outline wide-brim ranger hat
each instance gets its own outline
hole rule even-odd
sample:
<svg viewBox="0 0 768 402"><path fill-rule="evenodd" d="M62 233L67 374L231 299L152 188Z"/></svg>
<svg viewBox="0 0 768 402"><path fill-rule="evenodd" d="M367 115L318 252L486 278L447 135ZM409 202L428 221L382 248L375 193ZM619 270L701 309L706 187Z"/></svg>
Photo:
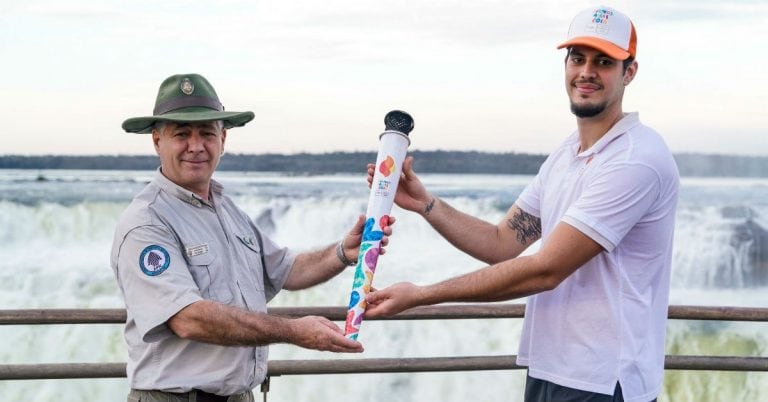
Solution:
<svg viewBox="0 0 768 402"><path fill-rule="evenodd" d="M594 48L617 60L625 60L630 57L636 57L637 37L635 28L628 16L610 7L600 6L586 9L578 14L573 20L569 28L567 41L559 45L558 49L579 45Z"/></svg>
<svg viewBox="0 0 768 402"><path fill-rule="evenodd" d="M221 120L224 128L241 127L254 118L254 113L249 111L243 112L226 112L213 87L205 78L198 74L181 74L169 77L162 82L158 92L152 116L129 118L122 123L122 128L128 133L151 133L155 123L161 121L184 123L189 123Z"/></svg>

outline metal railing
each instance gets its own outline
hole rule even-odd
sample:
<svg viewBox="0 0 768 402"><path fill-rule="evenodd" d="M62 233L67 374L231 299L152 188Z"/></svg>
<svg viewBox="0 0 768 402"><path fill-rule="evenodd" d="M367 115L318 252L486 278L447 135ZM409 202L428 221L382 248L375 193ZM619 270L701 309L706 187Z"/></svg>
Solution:
<svg viewBox="0 0 768 402"><path fill-rule="evenodd" d="M475 356L410 358L287 360L269 360L268 365L268 376L327 374L350 374L373 373L468 371L524 369L515 363L516 355L498 356ZM116 378L125 377L125 363L65 363L61 364L10 364L0 365L0 380L62 379L83 378ZM39 309L35 310L0 310L0 325L100 324L123 324L127 317L124 309ZM394 316L376 320L480 319L523 318L525 308L524 304L462 304L419 307ZM697 356L667 355L664 367L669 370L762 371L768 371L768 357L720 356ZM768 322L768 308L683 306L678 305L669 307L669 319ZM324 316L335 321L345 321L346 307L280 307L269 309L269 313L289 317L312 315Z"/></svg>

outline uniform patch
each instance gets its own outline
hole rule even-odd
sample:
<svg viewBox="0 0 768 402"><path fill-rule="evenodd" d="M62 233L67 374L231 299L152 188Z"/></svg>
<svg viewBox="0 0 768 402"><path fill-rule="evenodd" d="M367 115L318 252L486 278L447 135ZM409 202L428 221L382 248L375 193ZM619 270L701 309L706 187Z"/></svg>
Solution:
<svg viewBox="0 0 768 402"><path fill-rule="evenodd" d="M170 261L170 257L168 251L163 247L156 245L149 245L140 253L139 264L142 272L149 276L156 276L162 273L169 267Z"/></svg>

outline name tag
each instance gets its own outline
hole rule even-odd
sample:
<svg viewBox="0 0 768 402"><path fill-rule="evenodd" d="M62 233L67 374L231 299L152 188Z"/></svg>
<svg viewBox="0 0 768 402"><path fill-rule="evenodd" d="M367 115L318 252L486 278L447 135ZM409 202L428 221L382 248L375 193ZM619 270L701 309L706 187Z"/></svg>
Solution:
<svg viewBox="0 0 768 402"><path fill-rule="evenodd" d="M208 253L209 249L208 244L204 243L204 244L188 247L186 249L186 253L188 257L193 257Z"/></svg>

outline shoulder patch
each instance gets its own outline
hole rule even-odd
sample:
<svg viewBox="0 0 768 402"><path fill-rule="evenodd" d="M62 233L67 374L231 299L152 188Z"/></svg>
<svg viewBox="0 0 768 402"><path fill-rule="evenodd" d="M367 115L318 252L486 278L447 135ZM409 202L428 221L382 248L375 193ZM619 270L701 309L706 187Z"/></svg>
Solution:
<svg viewBox="0 0 768 402"><path fill-rule="evenodd" d="M140 267L143 273L149 276L157 276L166 270L170 264L170 255L166 249L157 245L150 245L143 249L140 255L139 262Z"/></svg>

